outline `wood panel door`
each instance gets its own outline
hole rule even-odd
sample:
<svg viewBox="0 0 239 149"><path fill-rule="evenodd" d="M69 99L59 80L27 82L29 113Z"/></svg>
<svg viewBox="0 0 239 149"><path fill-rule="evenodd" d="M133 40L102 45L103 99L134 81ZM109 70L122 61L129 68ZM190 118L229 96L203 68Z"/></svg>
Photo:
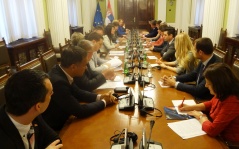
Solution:
<svg viewBox="0 0 239 149"><path fill-rule="evenodd" d="M154 19L155 9L155 0L117 0L118 8L118 18L124 20L126 27L127 28L131 29L134 28L145 29L149 30L150 28L148 21Z"/></svg>

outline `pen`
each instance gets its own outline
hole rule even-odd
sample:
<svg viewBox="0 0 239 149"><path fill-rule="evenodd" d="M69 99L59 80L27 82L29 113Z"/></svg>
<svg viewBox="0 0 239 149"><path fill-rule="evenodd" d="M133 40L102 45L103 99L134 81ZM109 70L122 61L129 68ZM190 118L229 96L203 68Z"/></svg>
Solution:
<svg viewBox="0 0 239 149"><path fill-rule="evenodd" d="M178 107L183 107L183 102L184 104L185 97L184 97L180 106Z"/></svg>

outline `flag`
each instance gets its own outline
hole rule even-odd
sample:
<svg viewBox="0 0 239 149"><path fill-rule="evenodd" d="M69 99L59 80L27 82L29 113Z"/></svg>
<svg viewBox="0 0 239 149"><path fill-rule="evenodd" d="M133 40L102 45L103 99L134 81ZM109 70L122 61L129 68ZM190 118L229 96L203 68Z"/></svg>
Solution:
<svg viewBox="0 0 239 149"><path fill-rule="evenodd" d="M99 26L103 26L103 19L100 7L99 2L98 2L95 14L94 19L93 26L95 27L101 25Z"/></svg>
<svg viewBox="0 0 239 149"><path fill-rule="evenodd" d="M108 0L108 4L106 16L105 21L105 26L108 25L108 24L113 22L114 18L111 7L110 2L110 0Z"/></svg>

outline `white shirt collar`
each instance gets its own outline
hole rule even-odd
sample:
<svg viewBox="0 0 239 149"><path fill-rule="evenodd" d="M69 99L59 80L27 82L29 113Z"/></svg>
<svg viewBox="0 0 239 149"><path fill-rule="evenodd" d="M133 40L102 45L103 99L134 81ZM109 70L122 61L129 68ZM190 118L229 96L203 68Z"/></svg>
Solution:
<svg viewBox="0 0 239 149"><path fill-rule="evenodd" d="M70 84L74 83L73 82L73 78L66 72L64 70L61 66L60 64L59 66L65 74Z"/></svg>

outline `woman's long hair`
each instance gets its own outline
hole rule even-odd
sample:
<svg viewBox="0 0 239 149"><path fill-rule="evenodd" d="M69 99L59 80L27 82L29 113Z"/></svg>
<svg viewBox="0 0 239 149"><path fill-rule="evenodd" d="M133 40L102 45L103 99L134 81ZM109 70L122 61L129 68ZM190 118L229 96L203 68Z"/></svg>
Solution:
<svg viewBox="0 0 239 149"><path fill-rule="evenodd" d="M212 84L213 91L215 92L217 98L221 101L225 100L228 96L233 95L237 96L239 99L239 79L227 64L221 63L214 63L216 64L212 64L205 70L204 74L205 78L211 82Z"/></svg>

